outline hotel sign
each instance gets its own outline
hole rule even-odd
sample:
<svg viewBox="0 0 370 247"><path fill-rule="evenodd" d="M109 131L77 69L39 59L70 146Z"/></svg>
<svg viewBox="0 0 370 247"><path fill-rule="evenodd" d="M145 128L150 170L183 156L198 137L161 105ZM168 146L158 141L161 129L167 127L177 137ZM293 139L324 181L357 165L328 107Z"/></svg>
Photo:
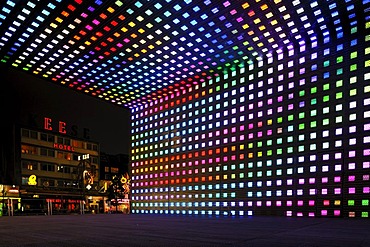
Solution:
<svg viewBox="0 0 370 247"><path fill-rule="evenodd" d="M72 125L72 126L68 128L67 125L67 123L63 121L59 121L56 123L54 123L52 119L47 117L44 117L44 123L43 125L45 130L50 131L57 131L61 134L67 134L71 136L78 136L79 134L79 130L77 126L76 125ZM89 129L83 127L82 136L85 139L90 139L89 133Z"/></svg>
<svg viewBox="0 0 370 247"><path fill-rule="evenodd" d="M53 145L54 148L66 151L70 151L74 152L75 150L73 146L61 144L55 143Z"/></svg>

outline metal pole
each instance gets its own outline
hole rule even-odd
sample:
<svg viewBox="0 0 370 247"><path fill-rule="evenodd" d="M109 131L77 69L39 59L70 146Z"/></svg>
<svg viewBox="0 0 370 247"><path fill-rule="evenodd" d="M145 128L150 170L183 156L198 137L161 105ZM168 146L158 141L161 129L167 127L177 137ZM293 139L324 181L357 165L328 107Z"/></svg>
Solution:
<svg viewBox="0 0 370 247"><path fill-rule="evenodd" d="M3 195L2 202L2 213L4 216L5 204L5 187L3 184L3 190L2 191Z"/></svg>

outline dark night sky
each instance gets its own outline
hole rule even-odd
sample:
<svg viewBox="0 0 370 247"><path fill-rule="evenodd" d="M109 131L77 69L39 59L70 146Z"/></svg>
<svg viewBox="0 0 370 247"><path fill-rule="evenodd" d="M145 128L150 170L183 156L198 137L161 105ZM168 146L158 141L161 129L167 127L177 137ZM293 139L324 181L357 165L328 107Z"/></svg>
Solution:
<svg viewBox="0 0 370 247"><path fill-rule="evenodd" d="M56 126L58 121L62 121L67 124L66 131L74 125L78 128L78 137L83 138L83 128L89 129L90 142L91 141L100 143L100 150L108 154L129 154L130 150L130 133L131 129L130 122L130 110L90 96L59 85L55 85L51 82L38 79L34 76L29 74L17 71L11 68L0 67L1 77L1 107L3 114L6 113L4 118L10 122L14 122L24 125L29 125L32 119L42 129L44 116L52 119Z"/></svg>

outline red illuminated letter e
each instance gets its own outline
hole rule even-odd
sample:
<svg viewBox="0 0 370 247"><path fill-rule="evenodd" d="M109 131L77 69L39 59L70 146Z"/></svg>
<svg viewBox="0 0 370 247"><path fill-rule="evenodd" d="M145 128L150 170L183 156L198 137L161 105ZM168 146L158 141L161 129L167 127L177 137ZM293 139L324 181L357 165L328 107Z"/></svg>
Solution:
<svg viewBox="0 0 370 247"><path fill-rule="evenodd" d="M66 123L64 122L59 121L59 132L63 134L66 134Z"/></svg>
<svg viewBox="0 0 370 247"><path fill-rule="evenodd" d="M52 128L51 125L52 119L48 118L45 117L44 120L44 129L46 130L50 130L51 132Z"/></svg>

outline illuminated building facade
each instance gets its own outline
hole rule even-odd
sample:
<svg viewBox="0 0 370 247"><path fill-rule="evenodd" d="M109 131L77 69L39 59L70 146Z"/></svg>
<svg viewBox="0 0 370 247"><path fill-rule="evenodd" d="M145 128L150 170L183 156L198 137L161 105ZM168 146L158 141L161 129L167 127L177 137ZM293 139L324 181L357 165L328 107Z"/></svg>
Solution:
<svg viewBox="0 0 370 247"><path fill-rule="evenodd" d="M132 213L180 214L191 215L232 215L236 216L273 215L300 217L369 217L370 131L370 36L361 33L369 33L370 24L355 21L356 12L352 0L341 5L332 3L331 10L325 17L317 4L311 4L317 19L332 18L333 27L320 26L322 33L318 34L307 28L309 40L288 46L250 63L234 64L216 76L199 77L194 83L185 83L182 88L132 110ZM262 14L251 19L251 27L245 31L252 33L262 31L257 17L268 18L271 25L279 19L268 10L262 10ZM345 9L348 16L348 26L340 21L338 15L339 8ZM301 20L309 18L301 8L300 16ZM275 23L275 30L279 30L279 24Z"/></svg>
<svg viewBox="0 0 370 247"><path fill-rule="evenodd" d="M0 14L0 62L57 84L131 110L132 116L131 189L132 213L145 213L199 215L276 215L296 217L335 217L368 218L369 214L370 124L370 85L370 27L370 0L313 0L189 1L158 0L154 3L142 1L51 1L46 5L31 1L24 5L10 0L3 3Z"/></svg>
<svg viewBox="0 0 370 247"><path fill-rule="evenodd" d="M18 205L14 206L18 211L19 214L65 214L72 213L99 212L99 208L104 208L105 194L99 194L98 189L100 185L99 182L99 144L94 142L77 139L64 134L43 130L43 131L26 128L21 128L20 138L21 142L21 176L20 195L21 199Z"/></svg>

